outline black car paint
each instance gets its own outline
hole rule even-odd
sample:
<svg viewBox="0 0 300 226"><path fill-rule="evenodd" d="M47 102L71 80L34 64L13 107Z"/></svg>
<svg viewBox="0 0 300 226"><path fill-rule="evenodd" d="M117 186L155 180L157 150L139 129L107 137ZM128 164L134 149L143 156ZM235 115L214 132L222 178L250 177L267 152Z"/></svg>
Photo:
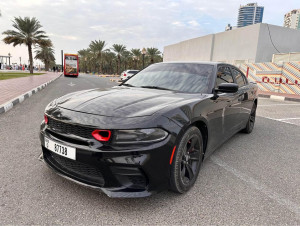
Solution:
<svg viewBox="0 0 300 226"><path fill-rule="evenodd" d="M145 89L141 88L120 86L107 91L94 90L82 91L59 98L53 105L48 105L45 112L49 117L69 124L80 125L91 128L112 130L123 129L151 128L158 127L166 130L169 134L165 140L152 144L116 145L111 142L100 142L93 139L86 139L68 134L62 134L58 131L52 131L42 122L40 139L43 147L44 142L44 135L59 143L77 148L77 161L99 167L103 175L104 184L96 184L83 177L78 177L62 167L56 165L51 162L50 152L43 148L44 158L48 165L60 174L91 187L99 188L111 197L133 197L146 196L168 188L170 173L170 160L174 146L178 144L179 139L187 128L192 125L198 126L203 134L206 158L220 145L233 135L245 127L253 104L257 97L257 85L249 83L239 89L237 93L214 93L215 76L210 79L208 90L212 94L185 93L163 90ZM147 185L143 188L135 188L132 182L128 179L135 169L137 174L140 174L147 179ZM214 63L214 76L218 67L225 64Z"/></svg>

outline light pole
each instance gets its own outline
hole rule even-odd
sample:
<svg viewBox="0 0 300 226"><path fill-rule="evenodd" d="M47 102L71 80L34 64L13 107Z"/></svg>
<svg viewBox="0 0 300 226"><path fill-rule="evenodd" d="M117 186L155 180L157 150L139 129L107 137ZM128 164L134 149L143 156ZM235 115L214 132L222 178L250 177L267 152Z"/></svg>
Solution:
<svg viewBox="0 0 300 226"><path fill-rule="evenodd" d="M12 54L8 53L9 61L9 67L10 65L10 59L11 55Z"/></svg>
<svg viewBox="0 0 300 226"><path fill-rule="evenodd" d="M63 50L61 50L61 55L62 69L62 73L64 70L63 57Z"/></svg>
<svg viewBox="0 0 300 226"><path fill-rule="evenodd" d="M143 60L143 70L144 68L144 58L146 53L146 49L144 47L141 52L142 52Z"/></svg>

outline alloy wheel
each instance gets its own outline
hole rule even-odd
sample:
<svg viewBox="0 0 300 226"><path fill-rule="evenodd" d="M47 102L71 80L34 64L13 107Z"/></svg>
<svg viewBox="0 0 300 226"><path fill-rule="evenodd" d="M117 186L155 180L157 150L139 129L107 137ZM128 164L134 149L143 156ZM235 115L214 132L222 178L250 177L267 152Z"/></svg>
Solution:
<svg viewBox="0 0 300 226"><path fill-rule="evenodd" d="M192 136L188 141L185 146L183 152L183 156L182 154L180 173L182 182L184 185L188 185L194 178L197 173L198 168L200 163L201 163L201 150L200 141L198 137L196 136Z"/></svg>

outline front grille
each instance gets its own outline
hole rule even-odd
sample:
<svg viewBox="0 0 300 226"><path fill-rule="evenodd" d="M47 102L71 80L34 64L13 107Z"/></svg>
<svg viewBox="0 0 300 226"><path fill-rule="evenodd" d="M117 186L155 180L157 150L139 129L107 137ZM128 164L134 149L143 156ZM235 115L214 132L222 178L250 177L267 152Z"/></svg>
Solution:
<svg viewBox="0 0 300 226"><path fill-rule="evenodd" d="M84 138L89 138L87 139L93 138L92 135L92 133L94 129L77 125L66 123L53 119L49 117L48 122L48 126L52 131L57 132L64 134L70 134L78 136Z"/></svg>
<svg viewBox="0 0 300 226"><path fill-rule="evenodd" d="M46 156L46 157L53 165L61 170L66 171L73 176L74 176L85 181L98 184L98 185L103 186L104 184L104 180L103 175L99 169L90 165L73 160L63 157L51 152L48 152Z"/></svg>

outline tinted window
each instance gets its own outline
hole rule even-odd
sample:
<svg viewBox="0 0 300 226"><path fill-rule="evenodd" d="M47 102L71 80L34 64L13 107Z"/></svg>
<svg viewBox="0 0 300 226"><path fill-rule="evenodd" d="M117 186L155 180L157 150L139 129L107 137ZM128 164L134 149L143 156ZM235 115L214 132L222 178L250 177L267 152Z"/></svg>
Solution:
<svg viewBox="0 0 300 226"><path fill-rule="evenodd" d="M208 89L208 83L212 74L213 70L213 65L190 63L161 63L159 64L155 64L148 67L134 76L129 79L125 84L126 84L138 87L145 86L153 86L173 90L191 93L207 93Z"/></svg>
<svg viewBox="0 0 300 226"><path fill-rule="evenodd" d="M134 74L138 72L138 70L130 70L132 71L128 71L128 73L134 73Z"/></svg>
<svg viewBox="0 0 300 226"><path fill-rule="evenodd" d="M222 67L218 68L218 69L216 81L216 87L222 83L233 83L234 81L229 67Z"/></svg>
<svg viewBox="0 0 300 226"><path fill-rule="evenodd" d="M244 79L242 73L237 70L233 68L232 70L234 77L235 75L236 82L240 88L241 87L244 86L246 84Z"/></svg>

